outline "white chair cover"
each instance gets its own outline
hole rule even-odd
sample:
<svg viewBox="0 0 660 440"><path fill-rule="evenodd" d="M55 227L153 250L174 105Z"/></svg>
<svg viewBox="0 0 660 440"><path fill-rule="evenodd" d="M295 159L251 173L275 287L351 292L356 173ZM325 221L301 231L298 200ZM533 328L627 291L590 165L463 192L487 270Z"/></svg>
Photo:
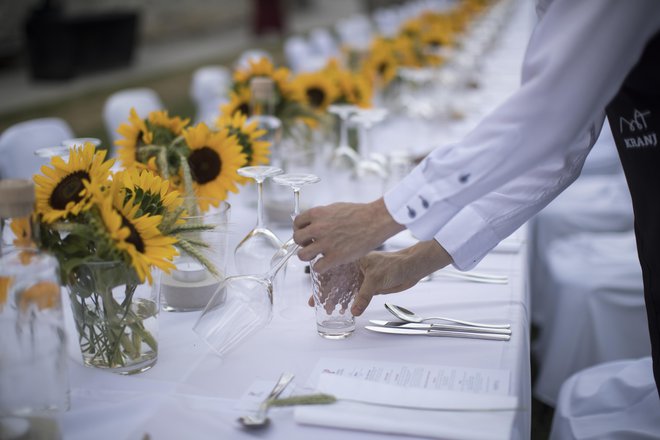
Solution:
<svg viewBox="0 0 660 440"><path fill-rule="evenodd" d="M314 52L315 53L326 58L334 57L339 55L339 48L337 42L334 38L329 30L321 27L318 27L311 30L308 38L309 44Z"/></svg>
<svg viewBox="0 0 660 440"><path fill-rule="evenodd" d="M0 135L0 179L31 179L33 175L39 173L40 167L48 163L49 159L39 157L35 155L35 151L41 148L59 146L63 140L73 138L74 134L68 123L59 118L43 118L25 121L11 126Z"/></svg>
<svg viewBox="0 0 660 440"><path fill-rule="evenodd" d="M296 35L288 38L284 44L284 51L287 63L294 73L317 71L324 67L327 61L327 57L317 50L301 36Z"/></svg>
<svg viewBox="0 0 660 440"><path fill-rule="evenodd" d="M539 371L533 390L535 397L554 406L561 385L569 376L582 369L604 362L650 355L650 345L643 291L642 275L637 253L634 231L615 233L586 233L570 236L554 242L548 250L549 275L548 296L546 303L546 324L541 328L535 349L539 363Z"/></svg>
<svg viewBox="0 0 660 440"><path fill-rule="evenodd" d="M127 123L131 108L135 108L137 114L141 117L147 117L149 112L164 109L164 105L156 92L148 88L132 88L118 91L109 96L105 103L103 111L103 116L106 129L113 142L122 137L116 132L121 123Z"/></svg>
<svg viewBox="0 0 660 440"><path fill-rule="evenodd" d="M623 173L614 175L581 177L535 217L529 223L528 235L529 275L529 285L532 307L532 321L542 327L545 320L546 298L553 296L553 292L548 291L548 276L547 249L555 240L582 232L617 232L631 230L633 226L632 202Z"/></svg>
<svg viewBox="0 0 660 440"><path fill-rule="evenodd" d="M660 438L660 402L652 374L652 362L650 356L641 359L619 361L602 364L579 372L566 381L562 387L554 416L550 440L615 440L656 439Z"/></svg>
<svg viewBox="0 0 660 440"><path fill-rule="evenodd" d="M191 85L190 94L196 106L196 110L195 123L204 122L208 125L212 125L217 117L220 113L220 106L228 101L228 92L231 85L232 77L230 70L223 66L204 66L197 69L193 74Z"/></svg>
<svg viewBox="0 0 660 440"><path fill-rule="evenodd" d="M380 8L374 12L373 17L378 32L386 37L391 37L395 35L399 28L401 21L397 12L394 8Z"/></svg>
<svg viewBox="0 0 660 440"><path fill-rule="evenodd" d="M335 30L340 39L341 43L353 48L360 50L365 50L368 48L372 38L372 27L369 20L366 16L359 14L354 15L354 16L340 20L335 25Z"/></svg>
<svg viewBox="0 0 660 440"><path fill-rule="evenodd" d="M271 62L273 62L273 58L267 51L260 49L248 49L241 53L237 61L235 62L234 67L236 69L245 69L249 67L249 61L257 61L262 58L266 58Z"/></svg>

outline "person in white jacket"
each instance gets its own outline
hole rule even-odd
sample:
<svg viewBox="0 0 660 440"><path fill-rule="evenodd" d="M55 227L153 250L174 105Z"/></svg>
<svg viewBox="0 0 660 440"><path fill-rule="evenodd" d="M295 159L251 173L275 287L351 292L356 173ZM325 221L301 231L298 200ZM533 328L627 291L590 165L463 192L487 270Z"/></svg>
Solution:
<svg viewBox="0 0 660 440"><path fill-rule="evenodd" d="M398 292L411 286L428 274L451 263L461 270L470 269L496 245L546 205L577 178L587 155L598 137L607 112L633 198L638 246L644 277L656 381L660 384L660 331L654 309L660 314L660 174L660 148L657 144L660 128L660 4L653 0L587 0L538 1L539 20L531 36L523 66L521 87L485 118L461 142L435 149L405 178L382 198L367 204L340 203L313 208L299 215L294 221L294 240L302 246L298 256L307 262L322 254L314 266L320 273L341 264L359 259L366 278L352 308L353 315L361 315L374 294ZM397 253L370 252L405 227L422 242Z"/></svg>

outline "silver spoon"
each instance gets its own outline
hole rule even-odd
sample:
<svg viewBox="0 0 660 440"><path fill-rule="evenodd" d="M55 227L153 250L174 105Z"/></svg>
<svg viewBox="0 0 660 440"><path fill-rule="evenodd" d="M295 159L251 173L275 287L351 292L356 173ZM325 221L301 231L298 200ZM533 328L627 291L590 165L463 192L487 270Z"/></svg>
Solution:
<svg viewBox="0 0 660 440"><path fill-rule="evenodd" d="M487 324L467 321L444 317L422 317L403 307L388 303L385 303L385 308L395 316L403 321L415 323L421 323L430 320L442 320L464 325L467 326L503 329L509 329L511 324Z"/></svg>
<svg viewBox="0 0 660 440"><path fill-rule="evenodd" d="M252 415L241 416L238 420L244 427L252 429L266 426L269 422L267 415L268 410L272 401L277 398L293 379L294 375L290 373L283 373L278 380L277 383L268 396L262 401L256 414Z"/></svg>

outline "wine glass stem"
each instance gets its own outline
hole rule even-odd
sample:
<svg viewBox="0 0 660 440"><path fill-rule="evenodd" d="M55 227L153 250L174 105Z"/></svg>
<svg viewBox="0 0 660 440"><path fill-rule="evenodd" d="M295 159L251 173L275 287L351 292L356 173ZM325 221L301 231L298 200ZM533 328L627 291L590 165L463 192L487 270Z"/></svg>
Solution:
<svg viewBox="0 0 660 440"><path fill-rule="evenodd" d="M347 121L345 117L340 117L340 139L339 146L341 147L350 145L348 143L348 132Z"/></svg>
<svg viewBox="0 0 660 440"><path fill-rule="evenodd" d="M360 156L362 160L367 160L369 155L370 143L370 135L369 131L370 131L368 127L364 127L361 129L362 133L361 141L359 145L359 150Z"/></svg>
<svg viewBox="0 0 660 440"><path fill-rule="evenodd" d="M296 187L293 187L294 197L294 207L293 211L291 215L292 220L295 220L296 216L300 213L300 188Z"/></svg>
<svg viewBox="0 0 660 440"><path fill-rule="evenodd" d="M257 222L256 227L257 229L262 228L264 224L263 201L263 179L257 179Z"/></svg>

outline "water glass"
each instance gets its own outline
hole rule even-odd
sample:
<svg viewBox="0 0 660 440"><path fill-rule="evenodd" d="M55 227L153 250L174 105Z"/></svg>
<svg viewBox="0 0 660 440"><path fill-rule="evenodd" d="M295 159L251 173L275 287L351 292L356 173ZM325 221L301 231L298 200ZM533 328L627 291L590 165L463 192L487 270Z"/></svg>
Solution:
<svg viewBox="0 0 660 440"><path fill-rule="evenodd" d="M318 335L328 339L343 339L349 337L355 329L355 320L350 310L356 295L364 278L358 264L354 262L338 266L322 274L320 274L313 268L318 258L311 263L312 286Z"/></svg>
<svg viewBox="0 0 660 440"><path fill-rule="evenodd" d="M7 253L0 258L0 341L0 418L10 416L27 416L69 409L69 386L64 325L58 263L52 256L29 249L17 249Z"/></svg>

